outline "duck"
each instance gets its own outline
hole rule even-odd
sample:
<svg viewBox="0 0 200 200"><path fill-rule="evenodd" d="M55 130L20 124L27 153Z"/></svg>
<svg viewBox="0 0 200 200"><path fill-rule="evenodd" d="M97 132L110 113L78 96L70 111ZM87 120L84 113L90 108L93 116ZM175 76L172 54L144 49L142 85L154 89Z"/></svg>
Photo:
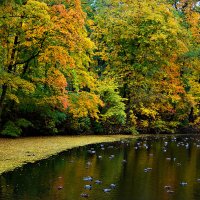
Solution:
<svg viewBox="0 0 200 200"><path fill-rule="evenodd" d="M187 185L187 182L180 182L180 185L185 186Z"/></svg>
<svg viewBox="0 0 200 200"><path fill-rule="evenodd" d="M79 196L86 198L90 197L89 196L89 194L83 193Z"/></svg>
<svg viewBox="0 0 200 200"><path fill-rule="evenodd" d="M111 191L111 189L110 188L106 188L102 190L106 193L107 193Z"/></svg>
<svg viewBox="0 0 200 200"><path fill-rule="evenodd" d="M98 180L97 181L96 179L95 184L102 184L102 181Z"/></svg>
<svg viewBox="0 0 200 200"><path fill-rule="evenodd" d="M114 183L110 184L110 188L114 189L116 186L116 184L112 184Z"/></svg>
<svg viewBox="0 0 200 200"><path fill-rule="evenodd" d="M59 190L63 189L63 186L58 186L57 189Z"/></svg>
<svg viewBox="0 0 200 200"><path fill-rule="evenodd" d="M92 185L85 185L84 188L90 190L92 189Z"/></svg>
<svg viewBox="0 0 200 200"><path fill-rule="evenodd" d="M94 179L90 176L86 176L88 177L84 177L83 180L86 181L92 181Z"/></svg>

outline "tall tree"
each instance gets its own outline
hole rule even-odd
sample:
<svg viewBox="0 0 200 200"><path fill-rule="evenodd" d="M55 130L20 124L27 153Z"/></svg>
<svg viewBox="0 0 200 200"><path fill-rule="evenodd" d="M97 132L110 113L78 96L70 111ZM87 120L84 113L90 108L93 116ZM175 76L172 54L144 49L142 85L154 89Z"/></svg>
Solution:
<svg viewBox="0 0 200 200"><path fill-rule="evenodd" d="M124 97L128 98L127 111L129 115L129 119L128 123L137 127L138 129L147 130L153 129L157 131L173 131L182 121L188 117L188 104L186 101L187 93L182 76L182 64L178 61L184 54L188 52L191 47L191 36L187 29L184 25L183 20L174 7L165 1L126 1L108 0L102 2L96 6L95 24L93 27L93 37L96 41L99 50L97 53L106 63L106 71L108 76L114 76L122 86L121 92ZM184 107L184 114L179 110ZM195 25L199 24L195 20ZM193 28L197 33L199 32Z"/></svg>
<svg viewBox="0 0 200 200"><path fill-rule="evenodd" d="M22 3L18 3L12 2L1 5L0 22L0 40L1 46L0 51L1 59L0 74L1 72L0 81L1 86L0 93L0 113L1 123L5 123L7 119L14 120L25 112L29 112L33 114L34 112L42 114L46 110L45 122L46 126L54 121L49 119L51 111L58 111L65 112L70 100L67 93L67 88L75 91L77 85L82 88L88 86L90 89L94 84L93 74L88 71L88 64L90 61L89 55L93 46L92 42L88 39L84 25L84 17L79 1L73 1L68 3L64 3L57 1L45 2L33 0L29 0ZM17 117L12 115L13 110L17 110L22 109ZM85 80L90 80L90 82L85 83ZM69 85L73 82L73 86Z"/></svg>

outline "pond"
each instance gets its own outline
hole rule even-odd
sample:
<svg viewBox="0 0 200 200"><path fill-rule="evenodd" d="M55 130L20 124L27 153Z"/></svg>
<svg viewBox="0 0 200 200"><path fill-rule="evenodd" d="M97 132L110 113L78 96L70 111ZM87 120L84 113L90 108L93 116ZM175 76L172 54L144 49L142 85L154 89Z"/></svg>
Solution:
<svg viewBox="0 0 200 200"><path fill-rule="evenodd" d="M132 140L124 140L118 142L90 145L73 149L34 164L28 164L23 167L0 176L0 200L77 200L81 199L102 200L172 200L200 200L200 137L196 136L158 137L154 136Z"/></svg>

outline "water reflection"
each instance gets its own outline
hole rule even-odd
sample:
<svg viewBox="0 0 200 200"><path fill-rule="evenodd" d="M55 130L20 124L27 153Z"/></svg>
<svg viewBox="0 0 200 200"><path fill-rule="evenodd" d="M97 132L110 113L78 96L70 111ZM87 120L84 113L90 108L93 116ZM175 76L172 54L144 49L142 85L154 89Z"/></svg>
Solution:
<svg viewBox="0 0 200 200"><path fill-rule="evenodd" d="M77 200L86 198L94 200L166 200L170 199L175 200L195 200L200 199L200 138L196 136L185 137L176 138L172 137L163 137L159 138L155 137L142 138L135 140L127 140L114 143L91 145L74 149L35 164L29 164L24 167L0 176L0 200Z"/></svg>

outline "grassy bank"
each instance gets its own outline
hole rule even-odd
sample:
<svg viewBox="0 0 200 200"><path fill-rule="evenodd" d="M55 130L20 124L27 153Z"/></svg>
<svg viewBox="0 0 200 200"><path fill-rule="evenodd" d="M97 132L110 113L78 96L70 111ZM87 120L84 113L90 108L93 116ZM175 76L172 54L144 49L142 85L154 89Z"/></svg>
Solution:
<svg viewBox="0 0 200 200"><path fill-rule="evenodd" d="M83 146L88 144L106 142L110 142L119 140L123 138L138 137L136 136L130 136L114 135L112 136L66 136L44 137L33 137L13 139L8 139L0 138L0 175L4 172L12 170L25 164L25 163L32 162L32 163L36 161L50 157L52 155L56 154L65 150L80 146Z"/></svg>

